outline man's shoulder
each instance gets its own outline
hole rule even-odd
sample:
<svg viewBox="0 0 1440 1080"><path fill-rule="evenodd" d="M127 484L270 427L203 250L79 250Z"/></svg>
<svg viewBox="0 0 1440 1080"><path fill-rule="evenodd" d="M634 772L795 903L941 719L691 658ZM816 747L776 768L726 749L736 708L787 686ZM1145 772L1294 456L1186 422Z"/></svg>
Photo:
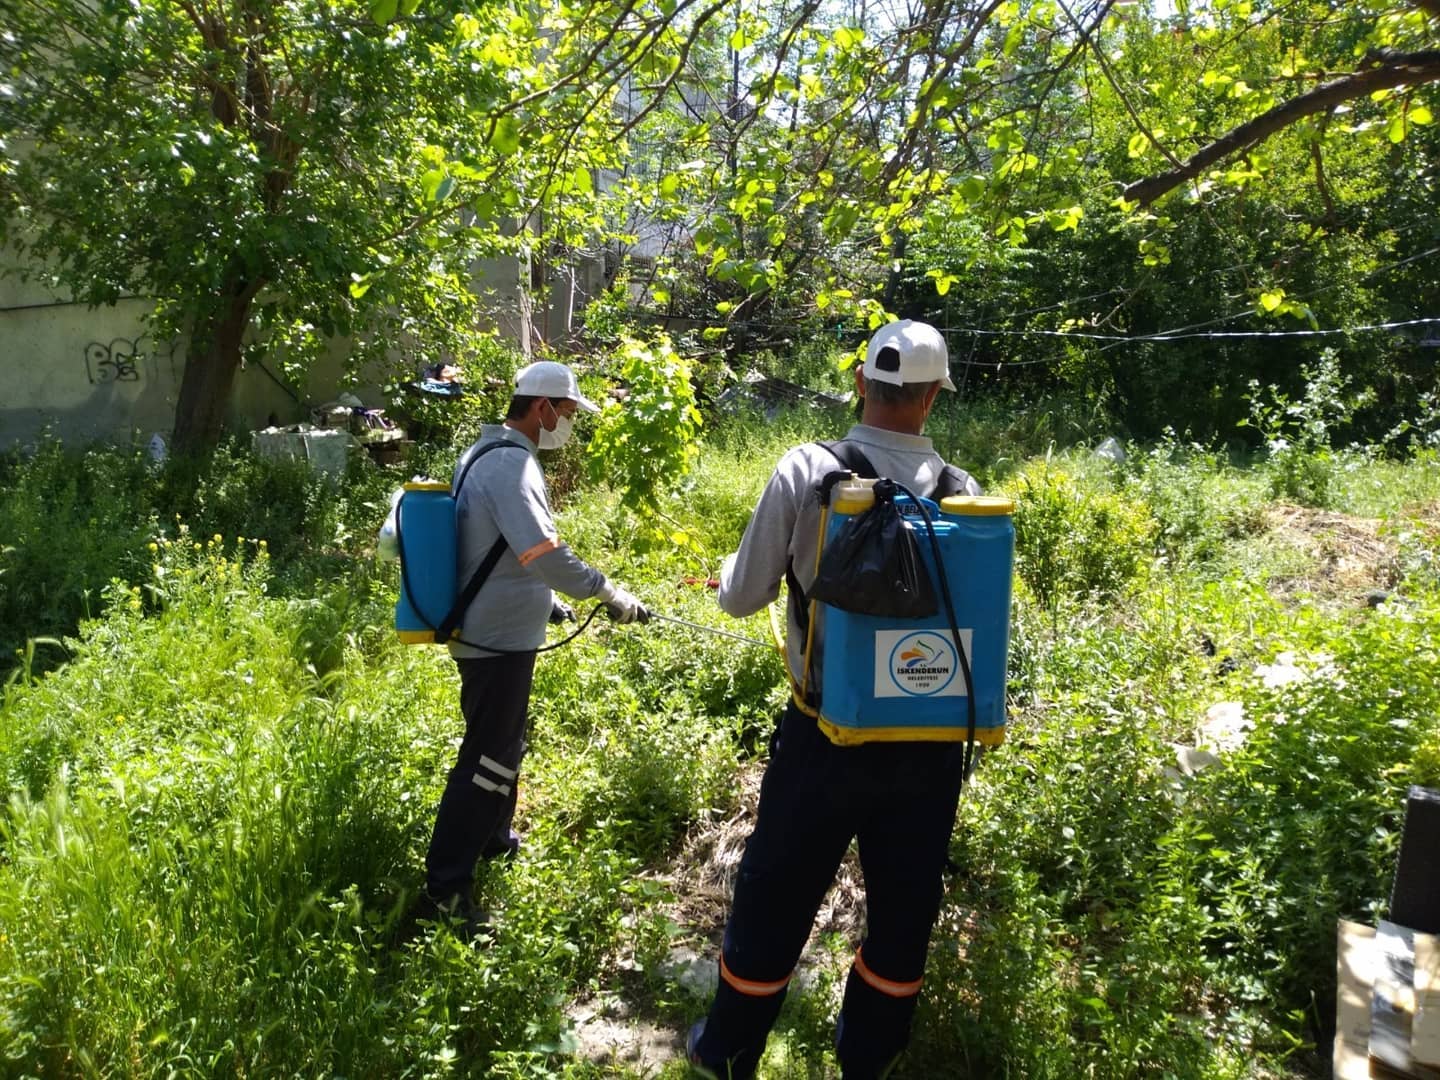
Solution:
<svg viewBox="0 0 1440 1080"><path fill-rule="evenodd" d="M533 465L535 477L540 475L537 461L527 446L506 436L505 429L491 430L488 425L483 429L480 438L463 453L457 463L456 470L457 483L470 484L472 475L475 479L526 477ZM518 450L524 453L508 452Z"/></svg>

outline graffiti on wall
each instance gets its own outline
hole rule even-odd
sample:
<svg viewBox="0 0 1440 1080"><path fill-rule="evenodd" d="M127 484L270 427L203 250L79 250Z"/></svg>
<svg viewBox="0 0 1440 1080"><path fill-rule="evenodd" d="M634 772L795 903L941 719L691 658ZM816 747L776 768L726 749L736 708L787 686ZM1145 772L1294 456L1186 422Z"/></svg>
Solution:
<svg viewBox="0 0 1440 1080"><path fill-rule="evenodd" d="M152 345L147 339L147 334L134 339L116 338L107 343L92 341L84 346L84 357L88 379L91 384L126 382L133 383L147 379L153 382L160 374L161 361L168 361L169 375L173 381L177 376L175 368L175 343L167 347Z"/></svg>

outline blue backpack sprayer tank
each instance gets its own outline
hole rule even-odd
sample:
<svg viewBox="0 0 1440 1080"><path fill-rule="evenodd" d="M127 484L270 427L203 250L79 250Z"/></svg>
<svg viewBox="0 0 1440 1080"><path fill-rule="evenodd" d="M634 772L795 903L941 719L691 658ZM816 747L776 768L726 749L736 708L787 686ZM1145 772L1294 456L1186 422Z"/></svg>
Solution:
<svg viewBox="0 0 1440 1080"><path fill-rule="evenodd" d="M397 507L397 532L402 539L401 559L402 573L400 594L395 611L395 628L400 641L412 644L435 643L437 633L455 603L457 591L457 551L455 502L448 483L435 481L412 481L404 485L404 492Z"/></svg>
<svg viewBox="0 0 1440 1080"><path fill-rule="evenodd" d="M446 643L453 641L499 655L513 651L465 641L457 632L466 611L508 547L503 535L496 540L469 581L459 588L457 565L456 499L449 483L419 479L405 484L395 511L395 534L401 570L401 588L395 611L395 628L400 641L410 644ZM486 453L501 449L523 449L513 442L497 441L480 446L465 463L453 488L458 493L471 469ZM575 632L560 641L533 651L543 652L563 646L583 632L600 608L598 604Z"/></svg>
<svg viewBox="0 0 1440 1080"><path fill-rule="evenodd" d="M936 504L892 483L894 505L913 540L938 598L933 614L918 618L899 618L862 612L863 599L840 608L831 602L816 603L817 630L824 638L817 723L833 743L848 745L877 741L965 741L997 746L1004 739L1006 673L1014 541L1013 502L1002 497L948 496ZM876 507L876 481L851 479L836 483L823 526L825 547L833 545Z"/></svg>

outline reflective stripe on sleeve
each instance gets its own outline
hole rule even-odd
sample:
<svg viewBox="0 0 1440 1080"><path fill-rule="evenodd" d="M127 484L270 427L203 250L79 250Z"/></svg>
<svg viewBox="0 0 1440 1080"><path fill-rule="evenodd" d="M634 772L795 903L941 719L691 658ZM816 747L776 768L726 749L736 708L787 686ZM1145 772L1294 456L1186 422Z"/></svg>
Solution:
<svg viewBox="0 0 1440 1080"><path fill-rule="evenodd" d="M546 539L517 556L519 564L523 567L538 558L558 548L560 544L558 540L552 539Z"/></svg>
<svg viewBox="0 0 1440 1080"><path fill-rule="evenodd" d="M917 995L921 989L922 978L909 982L897 982L879 976L866 965L861 950L857 950L854 961L854 969L861 979L874 989L890 997L903 998Z"/></svg>
<svg viewBox="0 0 1440 1080"><path fill-rule="evenodd" d="M762 997L772 996L784 990L790 979L790 974L780 980L772 982L765 982L742 979L730 971L722 954L720 961L721 976L725 982L738 992L747 996Z"/></svg>

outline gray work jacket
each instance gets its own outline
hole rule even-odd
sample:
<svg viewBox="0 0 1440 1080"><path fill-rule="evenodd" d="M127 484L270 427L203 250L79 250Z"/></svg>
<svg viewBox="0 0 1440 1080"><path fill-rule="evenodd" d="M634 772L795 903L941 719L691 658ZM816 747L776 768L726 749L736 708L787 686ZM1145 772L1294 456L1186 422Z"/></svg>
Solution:
<svg viewBox="0 0 1440 1080"><path fill-rule="evenodd" d="M461 455L452 478L452 491L478 447L502 439L520 448L491 450L467 473L462 490L455 491L457 531L457 590L467 584L500 534L508 545L459 625L459 636L467 641L504 650L524 650L543 646L555 589L577 599L591 598L605 580L603 575L574 555L558 537L535 444L520 432L502 425L482 425L481 438ZM457 658L484 657L490 653L451 641L449 651Z"/></svg>
<svg viewBox="0 0 1440 1080"><path fill-rule="evenodd" d="M843 468L834 455L815 442L793 448L782 457L763 492L745 532L735 560L722 571L718 599L721 608L736 618L755 613L777 598L788 564L792 564L796 578L807 594L815 578L820 510L814 491L825 476ZM919 494L928 495L935 487L946 464L935 450L929 437L899 433L857 423L844 438L857 444L880 475L900 482ZM799 629L796 598L791 594L787 603L786 653L791 673L798 680L802 672L805 640ZM811 672L819 672L824 630L823 605L818 607ZM979 484L967 476L967 493L980 494Z"/></svg>

